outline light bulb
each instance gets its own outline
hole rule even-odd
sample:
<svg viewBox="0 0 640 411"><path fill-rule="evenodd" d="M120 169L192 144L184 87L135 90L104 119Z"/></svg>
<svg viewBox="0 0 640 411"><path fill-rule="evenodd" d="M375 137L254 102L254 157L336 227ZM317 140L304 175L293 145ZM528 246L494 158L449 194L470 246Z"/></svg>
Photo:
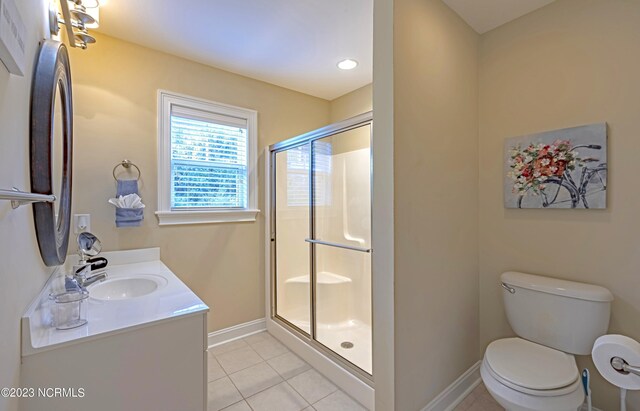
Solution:
<svg viewBox="0 0 640 411"><path fill-rule="evenodd" d="M356 60L350 59L346 59L337 63L337 67L343 70L351 70L357 67L358 63Z"/></svg>

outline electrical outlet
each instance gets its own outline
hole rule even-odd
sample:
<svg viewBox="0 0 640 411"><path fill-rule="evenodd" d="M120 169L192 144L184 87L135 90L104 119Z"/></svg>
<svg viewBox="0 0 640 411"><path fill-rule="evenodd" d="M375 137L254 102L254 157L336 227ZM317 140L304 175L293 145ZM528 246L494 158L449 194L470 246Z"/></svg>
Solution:
<svg viewBox="0 0 640 411"><path fill-rule="evenodd" d="M74 214L74 232L76 235L85 232L91 232L91 219L90 214Z"/></svg>

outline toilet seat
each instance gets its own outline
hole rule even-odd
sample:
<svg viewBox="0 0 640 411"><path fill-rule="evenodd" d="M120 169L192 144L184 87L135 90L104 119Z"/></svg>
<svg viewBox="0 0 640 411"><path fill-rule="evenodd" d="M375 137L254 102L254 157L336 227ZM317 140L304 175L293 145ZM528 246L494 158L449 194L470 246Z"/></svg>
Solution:
<svg viewBox="0 0 640 411"><path fill-rule="evenodd" d="M480 370L482 379L486 388L494 399L507 411L576 411L584 401L584 391L578 383L575 390L566 394L554 396L545 396L539 395L539 391L534 394L528 394L518 390L509 387L494 377L490 371L485 357Z"/></svg>
<svg viewBox="0 0 640 411"><path fill-rule="evenodd" d="M486 370L491 376L504 385L521 393L542 397L560 396L574 392L580 385L579 373L574 356L569 354L519 338L507 338L492 342L487 348L484 361L486 365Z"/></svg>

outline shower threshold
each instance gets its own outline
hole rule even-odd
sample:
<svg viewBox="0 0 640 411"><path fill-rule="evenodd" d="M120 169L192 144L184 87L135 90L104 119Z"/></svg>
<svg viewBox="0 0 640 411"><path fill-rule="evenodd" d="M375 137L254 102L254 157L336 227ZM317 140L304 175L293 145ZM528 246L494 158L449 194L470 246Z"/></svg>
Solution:
<svg viewBox="0 0 640 411"><path fill-rule="evenodd" d="M321 344L363 370L369 374L372 374L372 335L371 326L359 320L349 320L341 323L325 324L318 324L316 328L317 339ZM309 322L292 320L292 324L301 329L309 329ZM349 342L354 345L348 348L341 345L345 342Z"/></svg>

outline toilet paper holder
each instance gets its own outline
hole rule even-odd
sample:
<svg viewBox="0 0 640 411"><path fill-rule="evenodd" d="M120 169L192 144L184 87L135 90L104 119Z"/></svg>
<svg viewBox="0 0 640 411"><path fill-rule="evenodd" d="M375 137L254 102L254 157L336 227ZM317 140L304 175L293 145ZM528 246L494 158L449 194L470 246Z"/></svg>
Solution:
<svg viewBox="0 0 640 411"><path fill-rule="evenodd" d="M634 366L629 365L623 358L619 357L613 357L610 362L612 367L617 371L625 375L630 373L635 375L640 376L640 367Z"/></svg>

